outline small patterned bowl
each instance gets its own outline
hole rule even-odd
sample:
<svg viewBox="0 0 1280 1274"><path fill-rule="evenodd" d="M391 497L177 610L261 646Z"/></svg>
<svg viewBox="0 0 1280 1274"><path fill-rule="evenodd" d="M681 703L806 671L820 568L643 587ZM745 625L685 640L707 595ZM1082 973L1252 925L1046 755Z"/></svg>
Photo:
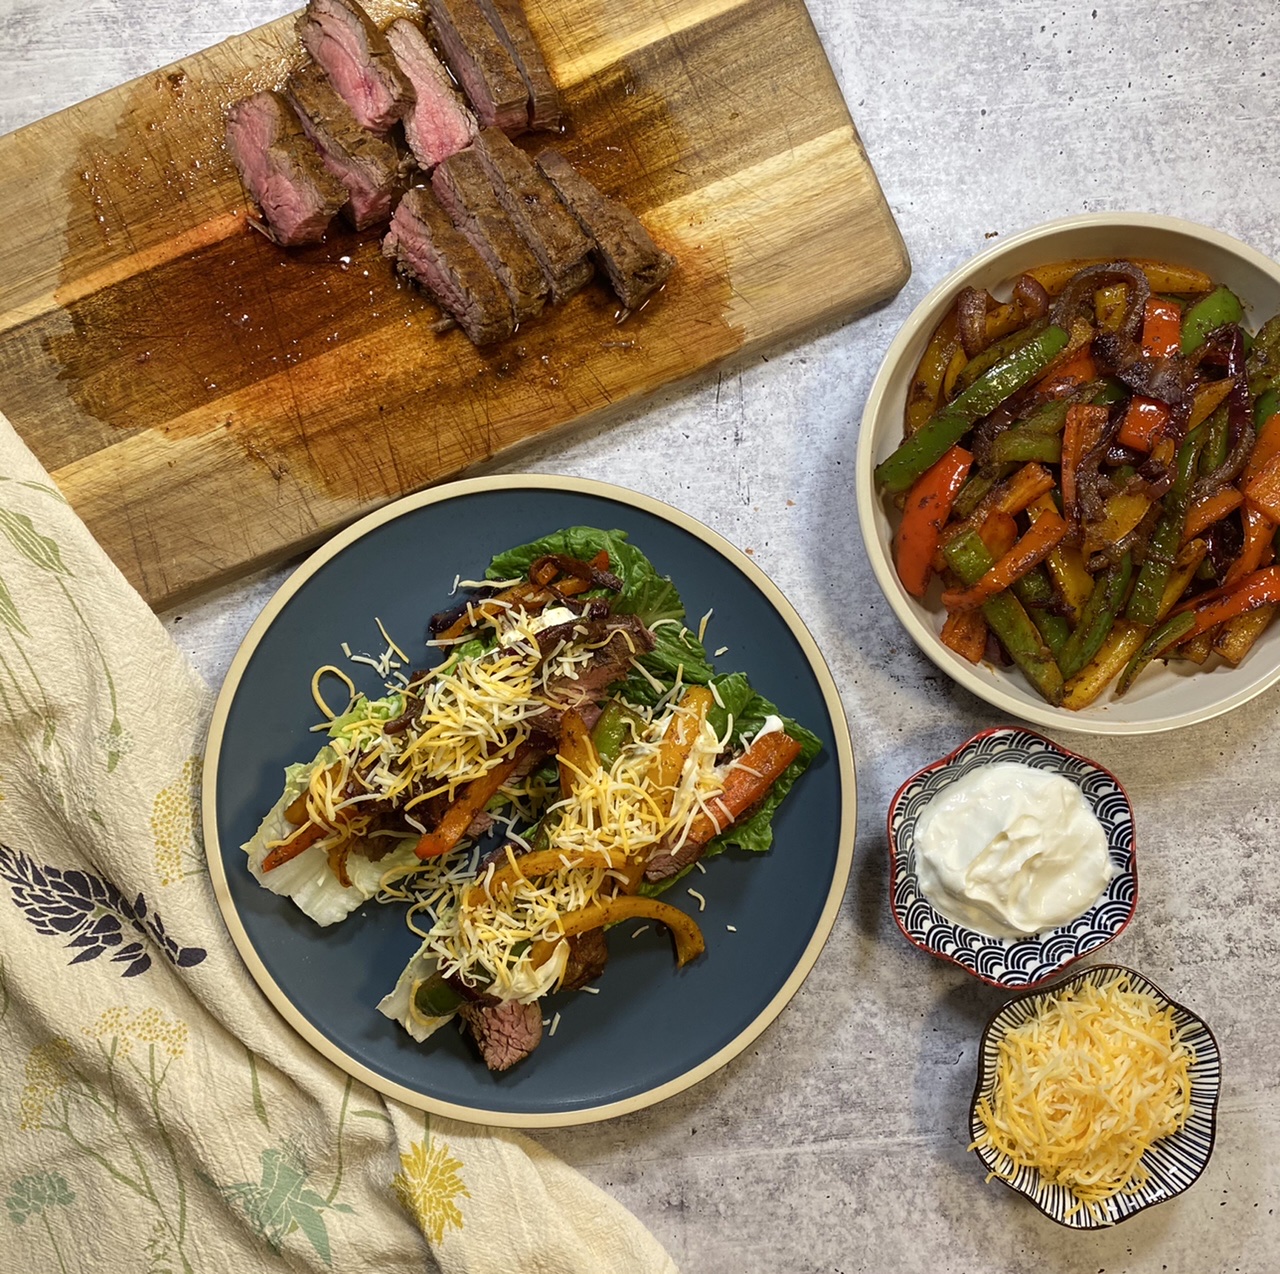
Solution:
<svg viewBox="0 0 1280 1274"><path fill-rule="evenodd" d="M1012 1178L998 1177L1006 1186L1024 1195L1050 1219L1073 1230L1090 1230L1111 1227L1154 1205L1175 1197L1195 1182L1208 1164L1215 1144L1217 1108L1221 1084L1221 1059L1216 1039L1207 1024L1136 971L1115 965L1098 965L1082 970L1051 986L1017 996L1000 1008L989 1022L980 1041L978 1077L970 1110L970 1136L975 1140L983 1131L976 1112L982 1098L991 1099L995 1089L999 1044L1006 1034L1035 1015L1050 996L1088 981L1103 981L1117 974L1127 975L1133 988L1146 993L1171 1010L1195 1059L1190 1068L1191 1108L1186 1124L1176 1133L1155 1143L1142 1158L1150 1176L1138 1192L1113 1196L1095 1210L1078 1208L1076 1197L1064 1187L1048 1184L1034 1168L1020 1168ZM981 1146L974 1151L990 1172L1001 1166L1002 1154Z"/></svg>
<svg viewBox="0 0 1280 1274"><path fill-rule="evenodd" d="M1137 904L1138 887L1134 845L1132 807L1121 785L1109 771L1028 729L1005 726L983 731L903 784L889 805L890 900L897 925L911 942L933 955L954 962L987 984L1008 989L1031 989L1112 940L1129 924ZM1098 901L1074 921L1034 936L1017 939L993 938L975 931L939 913L921 893L915 862L914 833L918 818L930 800L947 786L978 767L996 762L1015 762L1058 773L1077 784L1105 832L1115 875Z"/></svg>

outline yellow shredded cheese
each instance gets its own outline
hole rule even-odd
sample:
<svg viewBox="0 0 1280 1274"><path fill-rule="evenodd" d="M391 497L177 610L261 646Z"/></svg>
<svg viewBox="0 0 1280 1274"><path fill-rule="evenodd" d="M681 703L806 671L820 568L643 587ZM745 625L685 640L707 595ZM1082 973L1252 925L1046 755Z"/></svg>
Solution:
<svg viewBox="0 0 1280 1274"><path fill-rule="evenodd" d="M1079 1202L1070 1215L1087 1208L1095 1219L1105 1220L1104 1202L1117 1195L1140 1190L1149 1176L1141 1157L1157 1141L1181 1129L1191 1111L1190 1068L1196 1059L1183 1040L1172 1013L1150 995L1133 987L1128 976L1120 973L1101 983L1086 979L1049 1000L1035 1016L1009 1031L999 1044L994 1094L980 1101L975 1109L982 1131L970 1148L988 1148L1000 1156L992 1175L1011 1180L1022 1167L1038 1171L1046 1182L1067 1188Z"/></svg>

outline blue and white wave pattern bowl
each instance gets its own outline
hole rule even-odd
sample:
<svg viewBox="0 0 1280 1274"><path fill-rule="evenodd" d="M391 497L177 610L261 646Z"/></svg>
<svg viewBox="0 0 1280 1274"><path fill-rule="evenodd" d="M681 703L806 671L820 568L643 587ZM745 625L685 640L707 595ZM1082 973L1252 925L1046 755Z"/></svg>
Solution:
<svg viewBox="0 0 1280 1274"><path fill-rule="evenodd" d="M891 865L890 894L895 921L908 940L935 956L955 963L986 983L1008 989L1031 989L1116 937L1128 925L1136 907L1138 891L1132 807L1122 786L1108 770L1032 731L1017 727L996 727L979 733L946 757L920 771L899 788L888 809L888 840ZM1099 900L1075 921L1034 936L1016 939L995 938L977 932L939 913L921 893L914 857L914 831L921 812L942 789L977 768L997 762L1014 762L1058 773L1077 784L1105 833L1115 874Z"/></svg>
<svg viewBox="0 0 1280 1274"><path fill-rule="evenodd" d="M1201 1175L1211 1156L1216 1136L1216 1114L1221 1084L1221 1060L1217 1041L1207 1024L1186 1007L1170 999L1157 985L1133 970L1112 964L1090 967L1048 987L1016 997L1001 1007L988 1023L980 1043L978 1076L970 1112L971 1141L984 1131L976 1111L982 1098L992 1099L995 1089L1000 1044L1006 1034L1035 1016L1049 998L1088 981L1103 983L1123 973L1135 991L1144 992L1171 1010L1185 1045L1195 1058L1190 1068L1190 1113L1181 1130L1158 1141L1143 1154L1142 1162L1149 1174L1144 1185L1132 1193L1121 1193L1091 1209L1082 1207L1074 1194L1064 1187L1047 1183L1037 1170L1023 1166L1010 1176L997 1175L999 1180L1027 1198L1049 1218L1069 1228L1080 1230L1108 1228L1183 1192ZM1008 1158L987 1146L973 1148L990 1173L1013 1166Z"/></svg>

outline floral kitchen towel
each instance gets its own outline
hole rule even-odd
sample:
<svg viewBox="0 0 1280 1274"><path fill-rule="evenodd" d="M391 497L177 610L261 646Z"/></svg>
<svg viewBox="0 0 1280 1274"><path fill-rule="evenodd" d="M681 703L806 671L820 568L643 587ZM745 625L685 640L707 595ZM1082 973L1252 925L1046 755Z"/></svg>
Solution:
<svg viewBox="0 0 1280 1274"><path fill-rule="evenodd" d="M8 1052L0 1080L0 1271L116 1271L429 1270L475 1274L674 1274L675 1266L648 1232L612 1199L525 1137L440 1119L385 1100L321 1059L277 1016L247 975L219 917L199 841L200 756L212 697L143 602L112 565L4 418L0 415L0 1019Z"/></svg>

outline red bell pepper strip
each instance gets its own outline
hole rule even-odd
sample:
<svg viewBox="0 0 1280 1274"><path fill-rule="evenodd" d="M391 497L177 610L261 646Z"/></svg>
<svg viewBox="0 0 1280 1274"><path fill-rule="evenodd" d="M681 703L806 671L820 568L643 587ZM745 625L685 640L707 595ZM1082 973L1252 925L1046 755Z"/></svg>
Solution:
<svg viewBox="0 0 1280 1274"><path fill-rule="evenodd" d="M527 741L518 746L511 756L468 784L453 801L435 828L421 837L415 849L418 858L423 860L450 852L460 842L474 818L483 810L516 768L534 749Z"/></svg>
<svg viewBox="0 0 1280 1274"><path fill-rule="evenodd" d="M1219 589L1177 609L1174 614L1190 609L1194 616L1194 623L1178 641L1181 645L1233 618L1268 605L1280 604L1280 567L1273 566L1253 573L1231 588Z"/></svg>
<svg viewBox="0 0 1280 1274"><path fill-rule="evenodd" d="M1188 509L1181 542L1184 544L1196 538L1214 524L1227 516L1241 506L1244 498L1239 491L1232 487L1228 487L1194 502Z"/></svg>
<svg viewBox="0 0 1280 1274"><path fill-rule="evenodd" d="M1171 413L1167 405L1157 400L1138 396L1131 399L1117 434L1117 440L1121 445L1138 451L1149 452L1169 424Z"/></svg>
<svg viewBox="0 0 1280 1274"><path fill-rule="evenodd" d="M1141 344L1144 355L1153 358L1167 358L1181 351L1182 329L1182 316L1180 307L1174 303L1150 296L1145 304Z"/></svg>
<svg viewBox="0 0 1280 1274"><path fill-rule="evenodd" d="M895 539L895 560L899 577L909 594L918 598L924 596L931 575L933 558L938 546L941 529L949 519L956 496L963 485L973 461L972 454L955 444L921 476L910 489Z"/></svg>
<svg viewBox="0 0 1280 1274"><path fill-rule="evenodd" d="M1015 581L1041 562L1069 533L1069 525L1056 513L1046 513L1037 519L1008 552L1004 555L973 586L960 590L948 590L943 593L943 605L951 612L975 609L997 594L1009 588Z"/></svg>

